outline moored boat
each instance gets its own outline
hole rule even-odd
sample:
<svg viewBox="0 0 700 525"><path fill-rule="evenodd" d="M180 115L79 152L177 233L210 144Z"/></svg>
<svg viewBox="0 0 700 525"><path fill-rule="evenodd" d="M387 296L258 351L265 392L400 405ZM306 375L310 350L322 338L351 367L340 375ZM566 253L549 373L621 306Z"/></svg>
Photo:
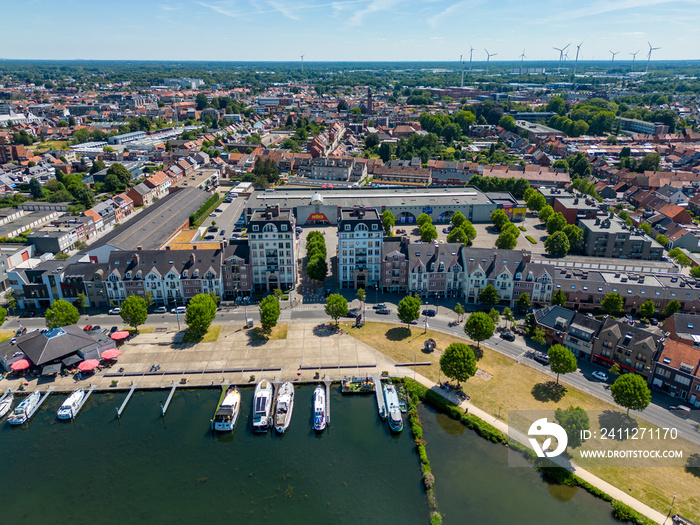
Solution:
<svg viewBox="0 0 700 525"><path fill-rule="evenodd" d="M57 416L60 419L72 419L76 416L85 396L85 393L83 389L77 389L64 401L58 411Z"/></svg>
<svg viewBox="0 0 700 525"><path fill-rule="evenodd" d="M257 384L255 392L253 404L253 430L256 432L265 432L269 429L270 423L270 416L273 393L274 392L272 384L268 380L264 379Z"/></svg>
<svg viewBox="0 0 700 525"><path fill-rule="evenodd" d="M294 403L294 385L290 382L285 382L280 386L278 391L274 415L275 419L274 424L276 432L283 433L287 430L291 421Z"/></svg>
<svg viewBox="0 0 700 525"><path fill-rule="evenodd" d="M39 391L35 391L16 406L12 414L8 417L7 421L12 425L21 425L27 422L29 418L33 413L40 401L41 397L41 393Z"/></svg>
<svg viewBox="0 0 700 525"><path fill-rule="evenodd" d="M15 397L10 388L0 399L0 418L4 417L10 410Z"/></svg>
<svg viewBox="0 0 700 525"><path fill-rule="evenodd" d="M325 429L326 425L326 416L325 412L326 408L326 400L325 389L322 385L318 385L314 391L314 413L313 428L317 431L321 431Z"/></svg>
<svg viewBox="0 0 700 525"><path fill-rule="evenodd" d="M392 384L386 384L383 389L384 391L384 396L387 407L389 425L391 430L395 432L401 432L403 428L403 421L399 404L398 394L394 385Z"/></svg>
<svg viewBox="0 0 700 525"><path fill-rule="evenodd" d="M218 431L233 431L240 411L241 397L240 393L235 386L230 386L223 396L212 421L212 429Z"/></svg>

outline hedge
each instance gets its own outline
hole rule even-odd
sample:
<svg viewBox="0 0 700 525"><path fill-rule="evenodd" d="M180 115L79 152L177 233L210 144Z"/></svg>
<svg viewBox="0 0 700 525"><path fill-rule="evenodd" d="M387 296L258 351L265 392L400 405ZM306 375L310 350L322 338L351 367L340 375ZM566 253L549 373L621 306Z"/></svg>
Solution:
<svg viewBox="0 0 700 525"><path fill-rule="evenodd" d="M533 237L529 236L525 236L526 239L533 244L537 244L537 242Z"/></svg>
<svg viewBox="0 0 700 525"><path fill-rule="evenodd" d="M518 226L519 229L524 232L528 230L523 226Z"/></svg>
<svg viewBox="0 0 700 525"><path fill-rule="evenodd" d="M197 221L205 213L219 200L219 194L214 194L194 213L189 217L190 225L193 226Z"/></svg>

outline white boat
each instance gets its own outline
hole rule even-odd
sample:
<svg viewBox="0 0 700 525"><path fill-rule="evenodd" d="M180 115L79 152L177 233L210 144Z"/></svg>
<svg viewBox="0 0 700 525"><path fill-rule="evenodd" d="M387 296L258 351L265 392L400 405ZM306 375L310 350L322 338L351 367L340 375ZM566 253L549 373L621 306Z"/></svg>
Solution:
<svg viewBox="0 0 700 525"><path fill-rule="evenodd" d="M253 430L256 432L266 432L270 426L270 416L273 394L274 390L272 385L268 380L264 379L257 384L254 396L253 409Z"/></svg>
<svg viewBox="0 0 700 525"><path fill-rule="evenodd" d="M241 397L239 390L234 386L230 386L224 395L220 405L217 410L212 421L212 428L217 431L233 431L240 411Z"/></svg>
<svg viewBox="0 0 700 525"><path fill-rule="evenodd" d="M383 389L384 391L384 396L387 407L389 425L391 430L395 432L400 432L403 428L403 421L400 408L398 396L395 386L392 384L386 384Z"/></svg>
<svg viewBox="0 0 700 525"><path fill-rule="evenodd" d="M0 418L4 417L10 410L11 407L14 400L14 396L10 388L0 399Z"/></svg>
<svg viewBox="0 0 700 525"><path fill-rule="evenodd" d="M64 401L58 411L57 415L58 419L72 419L76 417L85 396L85 393L83 389L77 389Z"/></svg>
<svg viewBox="0 0 700 525"><path fill-rule="evenodd" d="M21 425L28 421L29 418L33 413L38 405L41 398L41 394L39 391L35 391L16 406L12 414L6 420L12 425Z"/></svg>
<svg viewBox="0 0 700 525"><path fill-rule="evenodd" d="M284 433L289 426L292 416L294 404L294 385L290 382L284 382L279 388L277 396L275 411L275 423L274 421L275 430L280 433Z"/></svg>
<svg viewBox="0 0 700 525"><path fill-rule="evenodd" d="M325 389L322 385L318 385L314 391L314 415L313 428L317 431L321 431L325 429L326 425L326 419L325 414L326 402Z"/></svg>

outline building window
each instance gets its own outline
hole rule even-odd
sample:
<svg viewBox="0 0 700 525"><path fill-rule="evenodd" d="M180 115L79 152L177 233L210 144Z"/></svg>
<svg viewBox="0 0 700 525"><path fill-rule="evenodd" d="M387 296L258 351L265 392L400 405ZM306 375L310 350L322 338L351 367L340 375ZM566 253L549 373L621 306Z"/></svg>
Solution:
<svg viewBox="0 0 700 525"><path fill-rule="evenodd" d="M260 231L259 230L259 225L253 225L252 228L254 232Z"/></svg>

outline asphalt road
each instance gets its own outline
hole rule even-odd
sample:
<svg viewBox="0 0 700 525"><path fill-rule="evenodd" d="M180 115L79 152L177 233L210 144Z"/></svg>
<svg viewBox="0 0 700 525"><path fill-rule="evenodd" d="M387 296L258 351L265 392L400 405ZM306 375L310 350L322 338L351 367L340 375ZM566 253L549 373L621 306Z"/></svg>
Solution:
<svg viewBox="0 0 700 525"><path fill-rule="evenodd" d="M652 402L647 409L634 415L648 422L663 428L676 428L683 431L683 435L690 441L700 445L700 433L696 431L698 422L681 418L667 410L667 406L680 402L667 396L654 392L652 396ZM594 379L591 375L591 371L604 369L586 361L579 361L579 368L576 372L560 376L559 382L574 387L609 403L615 405L610 392L610 385ZM536 346L518 335L514 342L505 341L496 335L481 344L555 378L556 374L552 373L548 366L544 366L525 355L531 350L537 350ZM283 306L279 322L301 321L305 322L328 321L328 317L324 312L324 304L320 303L312 304L298 304L292 308ZM259 316L257 304L246 307L224 308L219 311L215 322L222 323L232 322L243 323L246 317L251 318L257 323ZM460 337L464 337L463 323L455 326L449 326L456 318L443 315L439 315L428 319L429 328ZM119 315L96 315L82 316L78 324L82 326L89 324L108 329L112 326L124 326ZM12 315L3 326L3 330L16 330L20 324L28 329L45 327L44 317L20 318ZM387 305L391 312L388 316L377 314L371 307L372 303L368 304L365 310L367 321L400 323L396 315L397 306L387 301ZM178 325L178 320L175 314L150 314L145 326L173 328ZM424 328L425 317L421 317L416 329ZM180 326L185 327L185 316L180 314ZM351 307L357 307L359 303L355 300Z"/></svg>

